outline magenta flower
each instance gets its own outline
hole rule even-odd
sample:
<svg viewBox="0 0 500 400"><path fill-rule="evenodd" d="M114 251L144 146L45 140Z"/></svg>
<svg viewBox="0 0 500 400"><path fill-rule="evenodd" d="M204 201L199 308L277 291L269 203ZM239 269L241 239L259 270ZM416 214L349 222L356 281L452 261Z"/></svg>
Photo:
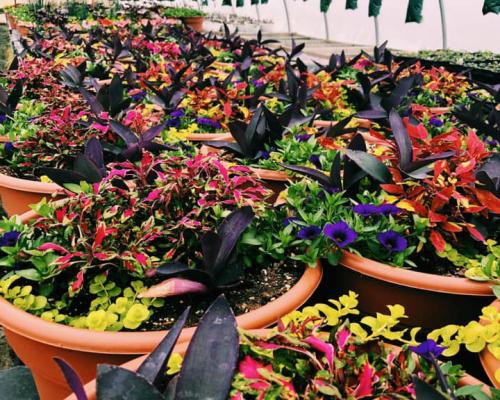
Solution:
<svg viewBox="0 0 500 400"><path fill-rule="evenodd" d="M357 233L352 229L351 229L347 223L343 221L340 221L333 224L326 224L323 230L324 235L331 239L338 247L343 248L352 243L357 239Z"/></svg>
<svg viewBox="0 0 500 400"><path fill-rule="evenodd" d="M316 226L312 225L310 226L304 227L297 233L297 237L300 239L307 240L312 240L318 237L321 233L321 229Z"/></svg>
<svg viewBox="0 0 500 400"><path fill-rule="evenodd" d="M388 250L392 253L399 253L403 251L408 247L408 243L406 239L402 236L396 232L392 230L387 230L389 231L378 233L377 237L380 243Z"/></svg>

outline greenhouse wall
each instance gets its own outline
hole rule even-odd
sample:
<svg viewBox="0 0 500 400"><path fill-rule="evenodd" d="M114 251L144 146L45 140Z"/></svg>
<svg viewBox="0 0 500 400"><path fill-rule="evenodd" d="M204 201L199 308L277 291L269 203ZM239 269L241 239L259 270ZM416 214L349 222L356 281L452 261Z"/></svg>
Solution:
<svg viewBox="0 0 500 400"><path fill-rule="evenodd" d="M407 0L384 0L379 17L380 39L389 41L391 47L411 51L442 48L441 18L439 4L439 0L424 0L423 20L420 24L414 23L405 23ZM492 14L482 15L483 0L443 0L447 25L448 49L475 51L484 50L500 52L500 15ZM327 15L330 36L331 40L357 44L371 45L375 44L375 31L373 18L368 17L368 0L358 0L358 10L345 10L345 0L333 0ZM291 30L296 33L319 38L325 38L326 34L323 15L320 11L319 0L286 0L290 16ZM271 19L274 23L273 32L287 32L287 26L283 0L269 0L268 4L259 5L261 19ZM203 8L207 11L215 11L227 14L232 13L232 8L228 6L222 7L219 0L215 1L209 0L209 5ZM256 7L247 0L244 7L233 8L238 14L256 18ZM192 4L189 0L186 4Z"/></svg>

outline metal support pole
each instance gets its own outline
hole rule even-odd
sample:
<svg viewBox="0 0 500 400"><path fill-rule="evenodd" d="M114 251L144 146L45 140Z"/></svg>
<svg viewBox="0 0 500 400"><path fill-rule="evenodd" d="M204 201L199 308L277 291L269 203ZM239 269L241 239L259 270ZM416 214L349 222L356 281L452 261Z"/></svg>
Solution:
<svg viewBox="0 0 500 400"><path fill-rule="evenodd" d="M260 4L256 3L255 6L257 16L257 20L260 25L261 19L259 5Z"/></svg>
<svg viewBox="0 0 500 400"><path fill-rule="evenodd" d="M447 35L446 15L445 13L444 0L439 0L440 13L441 17L442 38L442 46L443 50L448 50Z"/></svg>
<svg viewBox="0 0 500 400"><path fill-rule="evenodd" d="M329 41L330 39L329 27L328 25L327 12L323 12L323 17L325 28L326 40Z"/></svg>
<svg viewBox="0 0 500 400"><path fill-rule="evenodd" d="M287 24L288 32L290 35L292 34L290 20L288 7L287 2L287 0L283 0L283 1L285 12Z"/></svg>
<svg viewBox="0 0 500 400"><path fill-rule="evenodd" d="M374 22L375 32L375 36L376 46L379 46L380 44L380 37L379 24L378 17L376 16L374 16Z"/></svg>

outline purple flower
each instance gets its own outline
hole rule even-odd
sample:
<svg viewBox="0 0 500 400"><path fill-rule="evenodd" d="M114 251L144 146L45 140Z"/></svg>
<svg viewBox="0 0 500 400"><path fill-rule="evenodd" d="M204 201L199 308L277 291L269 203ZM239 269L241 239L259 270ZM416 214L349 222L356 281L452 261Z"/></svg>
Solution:
<svg viewBox="0 0 500 400"><path fill-rule="evenodd" d="M20 232L16 231L11 231L3 234L0 238L0 247L10 247L15 246L17 242L20 235Z"/></svg>
<svg viewBox="0 0 500 400"><path fill-rule="evenodd" d="M263 160L266 160L270 158L270 152L266 150L262 150L260 153L260 157L259 158Z"/></svg>
<svg viewBox="0 0 500 400"><path fill-rule="evenodd" d="M304 227L297 233L297 237L300 239L309 240L315 239L317 237L321 234L321 229L316 226L312 225L310 226Z"/></svg>
<svg viewBox="0 0 500 400"><path fill-rule="evenodd" d="M377 237L380 243L388 250L392 253L398 253L404 251L408 246L407 240L402 236L396 232L392 230L387 230L389 231L378 233Z"/></svg>
<svg viewBox="0 0 500 400"><path fill-rule="evenodd" d="M210 126L210 127L215 129L219 129L221 126L219 122L211 119L210 118L200 117L196 119L197 123L201 124L202 125Z"/></svg>
<svg viewBox="0 0 500 400"><path fill-rule="evenodd" d="M4 143L4 149L5 153L10 153L14 151L14 147L13 143L9 142L5 142L7 143Z"/></svg>
<svg viewBox="0 0 500 400"><path fill-rule="evenodd" d="M260 87L264 85L265 84L261 81L257 79L253 80L252 82L255 87Z"/></svg>
<svg viewBox="0 0 500 400"><path fill-rule="evenodd" d="M166 123L168 127L179 128L181 122L179 118L171 118L166 121Z"/></svg>
<svg viewBox="0 0 500 400"><path fill-rule="evenodd" d="M0 114L0 123L3 123L7 120L7 116L4 114Z"/></svg>
<svg viewBox="0 0 500 400"><path fill-rule="evenodd" d="M383 204L378 206L379 212L384 215L396 215L400 213L401 213L402 210L393 204L387 203L388 204Z"/></svg>
<svg viewBox="0 0 500 400"><path fill-rule="evenodd" d="M179 109L172 111L170 114L171 117L176 118L180 118L185 116L184 111L182 109Z"/></svg>
<svg viewBox="0 0 500 400"><path fill-rule="evenodd" d="M343 248L348 245L355 241L358 235L353 229L351 229L347 223L343 221L340 221L333 224L326 224L323 230L324 235L331 239L338 247Z"/></svg>
<svg viewBox="0 0 500 400"><path fill-rule="evenodd" d="M431 361L436 358L439 358L443 352L447 348L438 345L435 341L431 339L427 339L427 340L423 342L417 346L409 346L409 349L415 353L428 360Z"/></svg>
<svg viewBox="0 0 500 400"><path fill-rule="evenodd" d="M310 155L309 161L318 169L322 169L322 164L318 155L312 155L311 157Z"/></svg>
<svg viewBox="0 0 500 400"><path fill-rule="evenodd" d="M444 122L440 119L434 116L430 118L429 123L431 125L435 127L440 127L444 125Z"/></svg>
<svg viewBox="0 0 500 400"><path fill-rule="evenodd" d="M300 218L296 217L288 217L283 220L283 226L286 227L292 223L296 221L300 221Z"/></svg>
<svg viewBox="0 0 500 400"><path fill-rule="evenodd" d="M299 135L295 135L295 139L299 142L305 142L309 140L309 138L313 135L305 134L297 134Z"/></svg>
<svg viewBox="0 0 500 400"><path fill-rule="evenodd" d="M354 205L353 210L354 212L364 217L368 217L374 215L379 215L381 212L379 206L373 205L375 204L359 204L355 206Z"/></svg>
<svg viewBox="0 0 500 400"><path fill-rule="evenodd" d="M141 91L137 93L136 93L131 96L131 99L135 102L140 102L146 96L146 92L145 91Z"/></svg>

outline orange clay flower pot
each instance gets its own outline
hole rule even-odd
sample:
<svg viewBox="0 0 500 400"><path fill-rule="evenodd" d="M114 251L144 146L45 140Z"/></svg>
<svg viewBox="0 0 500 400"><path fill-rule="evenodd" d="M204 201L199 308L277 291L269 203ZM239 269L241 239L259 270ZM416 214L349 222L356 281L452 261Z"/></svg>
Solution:
<svg viewBox="0 0 500 400"><path fill-rule="evenodd" d="M483 385L482 391L489 395L490 395L490 391L487 385L469 374L466 374L460 378L458 385L460 386L477 385ZM120 366L131 371L136 371L144 361L147 356L146 355L134 359ZM88 400L96 400L96 381L93 380L86 384L84 388L88 398ZM176 345L174 348L172 353L178 353L184 356L187 350L189 342L184 342ZM252 334L261 336L263 338L267 336L271 330L269 329L260 329L256 330L251 330ZM73 394L68 397L64 400L77 400L76 396ZM386 346L396 351L400 348L396 346L387 344Z"/></svg>
<svg viewBox="0 0 500 400"><path fill-rule="evenodd" d="M317 120L313 121L313 126L318 127L323 127L328 128L332 125L335 125L339 122L335 121ZM372 126L372 121L365 119L355 118L354 120L360 128L368 129Z"/></svg>
<svg viewBox="0 0 500 400"><path fill-rule="evenodd" d="M224 141L233 142L235 141L231 134L229 133L193 133L186 136L186 140L195 142L212 141Z"/></svg>
<svg viewBox="0 0 500 400"><path fill-rule="evenodd" d="M50 199L53 196L61 198L64 194L64 190L55 183L46 183L16 178L4 174L0 174L0 198L2 206L9 217L15 215L24 213L30 209L29 205L37 203L44 198Z"/></svg>
<svg viewBox="0 0 500 400"><path fill-rule="evenodd" d="M405 307L408 318L403 320L403 324L409 326L420 326L426 330L436 329L448 324L457 324L464 325L478 317L483 307L491 303L494 297L491 286L488 282L477 282L463 278L442 276L408 270L394 267L361 257L349 252L345 252L338 266L332 268L331 275L332 285L335 295L329 295L329 299L352 290L359 294L359 309L362 313L371 314L387 311L386 304L400 304Z"/></svg>
<svg viewBox="0 0 500 400"><path fill-rule="evenodd" d="M496 374L498 375L497 371L500 371L500 362L486 347L480 354L480 360L483 367L486 373L492 384L495 388L500 389L500 382L495 375ZM496 307L500 312L500 300L496 299L492 305ZM485 323L482 320L481 323Z"/></svg>
<svg viewBox="0 0 500 400"><path fill-rule="evenodd" d="M83 382L87 382L94 378L97 364L103 363L114 364L122 364L142 354L146 354L152 351L166 334L166 331L144 332L100 332L74 328L69 326L46 321L16 307L4 299L0 297L0 323L4 328L5 335L10 345L22 361L31 369L42 400L58 400L68 396L70 392L61 373L53 361L53 357L60 357L70 363L79 374ZM317 288L322 278L322 267L318 261L315 268L307 268L297 283L287 292L273 301L257 309L238 316L237 321L240 327L247 329L257 329L266 327L274 323L280 317L287 314L304 304ZM181 334L179 343L189 340L196 328L185 328ZM37 216L34 210L20 216L23 223Z"/></svg>
<svg viewBox="0 0 500 400"><path fill-rule="evenodd" d="M203 28L204 17L200 16L198 17L186 17L182 18L183 22L188 26L192 28L193 30L197 32L201 32Z"/></svg>

